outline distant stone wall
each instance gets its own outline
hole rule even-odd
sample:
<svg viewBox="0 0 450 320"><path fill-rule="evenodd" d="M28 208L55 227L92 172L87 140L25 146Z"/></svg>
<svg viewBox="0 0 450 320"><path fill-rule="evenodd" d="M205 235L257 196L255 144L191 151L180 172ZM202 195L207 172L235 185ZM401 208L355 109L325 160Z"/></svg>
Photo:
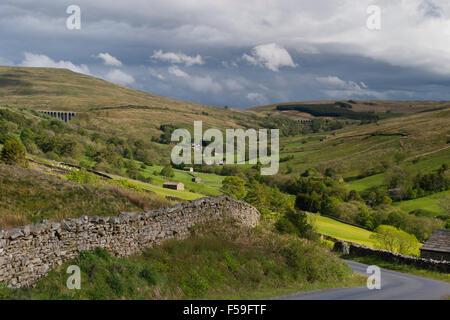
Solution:
<svg viewBox="0 0 450 320"><path fill-rule="evenodd" d="M411 257L388 251L375 249L350 242L341 241L337 240L334 245L334 250L350 255L363 257L366 256L375 256L385 261L404 264L413 265L423 269L433 270L448 273L450 273L450 261L441 261L429 259Z"/></svg>
<svg viewBox="0 0 450 320"><path fill-rule="evenodd" d="M66 219L60 222L53 222L43 221L39 223L5 231L0 231L0 283L6 281L8 286L17 288L32 285L46 274L53 268L77 256L81 250L92 250L98 247L106 248L113 256L122 257L140 253L147 248L171 238L184 238L189 235L190 227L200 223L222 220L226 217L231 217L244 226L253 227L258 224L260 215L257 209L247 203L224 196L199 199L183 204L142 213L122 213L114 217L85 216L74 219Z"/></svg>

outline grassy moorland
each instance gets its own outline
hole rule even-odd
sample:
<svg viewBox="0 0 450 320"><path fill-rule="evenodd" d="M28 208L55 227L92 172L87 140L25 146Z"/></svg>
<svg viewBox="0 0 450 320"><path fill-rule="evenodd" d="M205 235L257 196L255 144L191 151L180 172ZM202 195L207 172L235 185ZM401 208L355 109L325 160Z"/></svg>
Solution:
<svg viewBox="0 0 450 320"><path fill-rule="evenodd" d="M264 299L301 291L337 287L363 285L364 278L354 274L350 268L334 254L318 244L293 236L283 236L270 230L264 226L251 230L237 227L229 223L225 225L197 226L193 235L185 240L172 240L148 250L141 255L121 259L110 257L106 250L98 249L92 252L83 252L75 259L52 271L33 288L16 290L0 288L0 299L189 299ZM72 264L78 265L81 270L81 290L68 290L66 286L67 277L66 268Z"/></svg>
<svg viewBox="0 0 450 320"><path fill-rule="evenodd" d="M388 165L400 164L404 162L413 163L409 158L419 158L416 166L419 170L422 156L426 159L428 152L433 160L427 164L423 164L428 170L444 162L448 159L448 141L450 137L449 125L450 109L414 114L402 117L383 120L365 125L350 125L338 130L316 134L282 138L280 144L283 148L281 156L290 155L294 158L282 163L281 168L285 173L288 169L299 172L311 167L322 168L332 167L344 177L352 177L370 169L379 167L382 162ZM442 153L432 153L442 149Z"/></svg>
<svg viewBox="0 0 450 320"><path fill-rule="evenodd" d="M82 184L65 179L59 176L31 169L26 169L15 166L0 165L0 229L8 229L36 222L43 219L57 221L67 218L85 215L114 216L123 211L141 211L155 209L170 205L171 202L160 196L138 192L116 185L102 184L95 186L91 184Z"/></svg>
<svg viewBox="0 0 450 320"><path fill-rule="evenodd" d="M150 139L152 135L157 135L161 133L158 128L163 124L173 124L192 127L194 120L202 120L205 126L223 128L245 127L250 123L256 123L259 116L235 109L226 109L172 99L116 85L100 79L80 74L64 69L12 67L0 67L0 105L6 105L36 110L68 110L78 112L83 112L74 122L86 128L94 129L111 134L138 139Z"/></svg>
<svg viewBox="0 0 450 320"><path fill-rule="evenodd" d="M340 106L344 111L349 110L359 112L375 112L401 114L409 114L427 111L450 105L448 102L436 101L410 101L368 100L350 100L346 101L342 100L338 101L332 100L322 100L318 101L287 102L257 107L249 109L252 111L265 114L286 114L291 117L296 116L305 118L312 118L312 115L306 112L285 109L282 107L291 106L324 106L331 105Z"/></svg>

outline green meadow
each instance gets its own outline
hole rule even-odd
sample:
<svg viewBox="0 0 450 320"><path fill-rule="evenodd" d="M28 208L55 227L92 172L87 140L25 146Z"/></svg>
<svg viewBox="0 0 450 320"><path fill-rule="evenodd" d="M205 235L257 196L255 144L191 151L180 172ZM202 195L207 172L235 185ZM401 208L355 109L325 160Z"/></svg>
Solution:
<svg viewBox="0 0 450 320"><path fill-rule="evenodd" d="M403 211L408 212L419 209L424 209L431 212L435 213L437 215L444 214L445 210L438 205L438 200L446 197L450 197L450 190L438 193L425 197L412 200L403 201L393 204L403 210Z"/></svg>
<svg viewBox="0 0 450 320"><path fill-rule="evenodd" d="M374 247L374 242L370 237L373 233L367 230L350 225L325 217L318 215L312 214L308 214L308 219L313 225L319 233L333 237L338 239L357 243L371 247Z"/></svg>

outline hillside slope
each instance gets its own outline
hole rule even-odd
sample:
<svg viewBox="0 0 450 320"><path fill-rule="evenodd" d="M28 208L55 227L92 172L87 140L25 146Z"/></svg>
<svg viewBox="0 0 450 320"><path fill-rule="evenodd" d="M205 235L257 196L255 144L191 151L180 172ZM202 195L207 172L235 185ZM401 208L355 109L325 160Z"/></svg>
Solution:
<svg viewBox="0 0 450 320"><path fill-rule="evenodd" d="M36 110L63 110L86 113L85 117L81 119L82 124L89 127L97 127L106 131L131 137L145 137L149 139L151 134L158 134L158 129L161 124L181 124L185 126L192 126L194 120L202 120L207 125L221 128L242 127L259 116L240 110L228 109L181 101L127 88L93 77L73 72L66 69L44 68L12 67L0 66L0 105L6 105Z"/></svg>

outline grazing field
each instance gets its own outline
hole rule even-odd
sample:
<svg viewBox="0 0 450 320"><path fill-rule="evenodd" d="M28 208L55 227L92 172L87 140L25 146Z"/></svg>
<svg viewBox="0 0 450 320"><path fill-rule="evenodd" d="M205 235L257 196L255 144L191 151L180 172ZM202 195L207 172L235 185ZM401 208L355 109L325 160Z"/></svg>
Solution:
<svg viewBox="0 0 450 320"><path fill-rule="evenodd" d="M149 184L142 182L133 180L133 184L134 183L138 185L143 189L148 190L157 194L158 195L166 197L165 196L178 198L184 200L192 200L204 197L207 195L196 193L188 191L183 191L164 188L160 186ZM128 180L130 179L125 179Z"/></svg>
<svg viewBox="0 0 450 320"><path fill-rule="evenodd" d="M438 205L438 200L446 197L450 197L450 190L438 193L426 197L394 203L394 205L400 208L406 212L410 212L414 210L421 209L425 209L428 211L432 212L436 215L444 214L445 210Z"/></svg>
<svg viewBox="0 0 450 320"><path fill-rule="evenodd" d="M407 160L400 163L399 166L408 170L412 174L416 174L422 172L430 172L439 168L444 164L449 162L450 156L450 148L446 148L446 149L430 154L422 156L416 157L412 160ZM380 173L364 178L358 179L348 182L349 189L359 191L363 191L371 187L384 184L385 180L385 173Z"/></svg>
<svg viewBox="0 0 450 320"><path fill-rule="evenodd" d="M221 194L220 188L222 187L222 181L225 177L213 174L204 173L196 172L190 172L182 170L174 169L174 177L166 177L159 175L155 175L154 172L159 173L163 167L154 165L155 166L148 166L141 172L146 177L151 177L151 184L162 186L164 182L171 181L182 182L185 186L185 190L193 193L197 193L202 194L208 196L215 196ZM202 181L199 183L192 182L193 177L199 177Z"/></svg>
<svg viewBox="0 0 450 320"><path fill-rule="evenodd" d="M357 243L372 247L374 246L374 242L369 237L373 234L370 231L350 225L325 217L318 215L308 214L309 221L317 228L317 232L339 239Z"/></svg>

